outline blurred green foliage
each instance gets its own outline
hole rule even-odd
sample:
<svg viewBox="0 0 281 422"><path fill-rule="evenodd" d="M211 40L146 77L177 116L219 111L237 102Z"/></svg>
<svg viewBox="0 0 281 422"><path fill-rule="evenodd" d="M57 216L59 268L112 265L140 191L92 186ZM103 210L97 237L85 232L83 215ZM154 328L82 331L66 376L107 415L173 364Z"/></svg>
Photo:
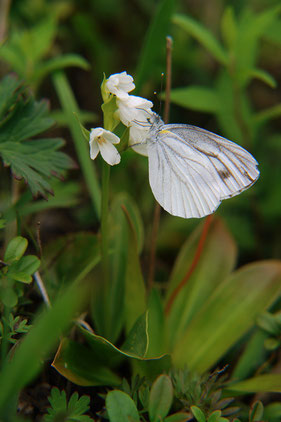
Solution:
<svg viewBox="0 0 281 422"><path fill-rule="evenodd" d="M267 406L256 400L250 409L243 402L243 394L280 392L280 375L274 373L280 364L277 351L280 344L280 316L281 200L281 136L280 115L281 9L279 0L216 0L212 2L169 0L107 0L52 0L14 0L5 11L0 9L0 77L0 154L5 167L1 168L0 210L6 220L0 219L3 249L1 265L1 353L2 363L0 404L1 416L8 421L16 421L15 409L18 394L39 372L42 362L61 340L52 366L76 385L120 387L106 395L107 418L111 421L139 420L172 422L194 417L198 422L235 421L227 412L233 396L242 395L238 421L280 421L281 403L272 401ZM135 93L153 99L157 113L161 108L162 90L161 73L165 71L165 38L169 34L173 38L171 110L170 122L190 123L220 134L246 147L259 160L261 175L255 186L248 191L223 203L217 213L223 220L214 220L199 264L168 314L163 311L172 293L190 268L202 229L198 221L181 219L162 212L157 242L157 256L153 289L146 291L154 205L148 181L147 160L130 149L122 152L121 164L111 169L108 218L109 284L104 284L100 238L102 159L90 162L87 143L81 134L79 121L89 127L102 125L100 85L104 77L124 70L133 75L137 85ZM67 400L65 391L52 390L48 420L57 418L87 420L88 399L74 394ZM53 303L58 293L62 294L51 310L34 319L39 294L30 281L40 263L35 254L41 258L40 271ZM70 336L61 334L82 307L85 281L91 284L88 322L81 315ZM219 384L211 382L221 374L206 372L230 362L229 375ZM9 347L28 331L10 363ZM8 167L17 178L23 178L28 185L12 180ZM124 366L131 382L121 381ZM38 193L48 197L48 201L32 197ZM130 374L142 374L145 380L135 378ZM162 375L175 367L179 372ZM34 326L30 329L29 319L34 320ZM48 99L51 115L44 100Z"/></svg>

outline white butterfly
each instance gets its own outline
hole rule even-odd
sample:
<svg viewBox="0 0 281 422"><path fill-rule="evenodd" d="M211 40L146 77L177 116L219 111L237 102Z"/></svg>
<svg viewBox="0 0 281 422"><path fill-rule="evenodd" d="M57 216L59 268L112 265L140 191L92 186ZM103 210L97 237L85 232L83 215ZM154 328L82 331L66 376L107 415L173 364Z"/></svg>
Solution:
<svg viewBox="0 0 281 422"><path fill-rule="evenodd" d="M165 124L157 114L153 113L148 121L151 125L146 141L149 163L149 180L152 191L156 199L163 208L173 215L185 218L200 218L212 213L217 209L223 199L227 199L240 193L251 186L259 178L258 164L252 155L238 145L226 139L208 131L191 125L183 124Z"/></svg>

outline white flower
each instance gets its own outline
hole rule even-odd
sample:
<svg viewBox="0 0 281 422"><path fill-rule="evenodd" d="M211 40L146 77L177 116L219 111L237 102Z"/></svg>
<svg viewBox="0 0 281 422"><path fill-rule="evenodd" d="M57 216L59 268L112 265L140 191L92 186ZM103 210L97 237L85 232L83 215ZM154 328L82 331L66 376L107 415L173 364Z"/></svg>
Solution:
<svg viewBox="0 0 281 422"><path fill-rule="evenodd" d="M132 91L135 87L132 76L128 75L126 71L123 72L111 75L106 81L106 88L108 92L114 94L118 98L127 98L128 96L128 92Z"/></svg>
<svg viewBox="0 0 281 422"><path fill-rule="evenodd" d="M119 153L113 144L118 144L120 141L119 137L109 131L99 127L91 129L90 136L90 157L94 160L97 156L99 152L100 152L104 160L110 165L114 165L119 164L121 158Z"/></svg>
<svg viewBox="0 0 281 422"><path fill-rule="evenodd" d="M141 97L129 95L125 98L117 98L117 104L118 110L117 112L121 121L125 126L129 126L136 125L146 127L144 126L149 126L148 120L152 114L151 108L154 104L150 101Z"/></svg>
<svg viewBox="0 0 281 422"><path fill-rule="evenodd" d="M129 144L135 152L148 157L146 138L148 134L149 130L149 128L138 126L132 126L130 127L129 140Z"/></svg>

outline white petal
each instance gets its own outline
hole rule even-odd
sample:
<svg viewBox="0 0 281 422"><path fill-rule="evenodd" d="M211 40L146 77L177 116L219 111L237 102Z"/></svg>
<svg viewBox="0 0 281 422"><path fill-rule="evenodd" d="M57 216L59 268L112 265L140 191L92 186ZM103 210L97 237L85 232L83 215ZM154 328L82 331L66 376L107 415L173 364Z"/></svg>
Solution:
<svg viewBox="0 0 281 422"><path fill-rule="evenodd" d="M90 157L93 161L96 158L99 152L99 148L98 144L96 140L92 140L91 142L90 140Z"/></svg>
<svg viewBox="0 0 281 422"><path fill-rule="evenodd" d="M102 127L98 127L96 128L92 128L90 132L90 142L94 140L96 140L97 137L102 136L105 130L106 129L100 128Z"/></svg>
<svg viewBox="0 0 281 422"><path fill-rule="evenodd" d="M118 136L111 132L107 130L104 130L103 137L105 139L111 143L114 144L118 144L120 142L120 138Z"/></svg>
<svg viewBox="0 0 281 422"><path fill-rule="evenodd" d="M118 105L120 119L125 126L130 126L135 123L136 124L138 123L144 125L148 125L148 119L152 116L151 108L153 105L153 103L141 97L130 95L126 98L122 98L117 99L117 107Z"/></svg>
<svg viewBox="0 0 281 422"><path fill-rule="evenodd" d="M115 165L120 163L121 158L119 153L115 147L114 148L113 144L107 141L105 141L101 143L100 142L99 147L100 151L103 158L109 165Z"/></svg>
<svg viewBox="0 0 281 422"><path fill-rule="evenodd" d="M120 73L114 74L109 77L106 82L106 86L108 91L113 94L120 98L125 98L129 95L127 93L133 90L135 87L132 76L128 75L126 71Z"/></svg>

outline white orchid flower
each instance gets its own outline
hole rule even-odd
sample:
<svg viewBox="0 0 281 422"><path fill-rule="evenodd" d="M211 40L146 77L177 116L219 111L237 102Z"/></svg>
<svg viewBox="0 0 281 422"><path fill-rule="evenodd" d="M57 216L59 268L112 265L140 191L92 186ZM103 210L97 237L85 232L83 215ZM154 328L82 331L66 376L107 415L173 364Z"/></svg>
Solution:
<svg viewBox="0 0 281 422"><path fill-rule="evenodd" d="M122 99L128 97L128 92L132 91L135 87L132 76L128 75L126 71L123 72L114 74L109 77L106 81L105 85L108 92L114 94L118 98Z"/></svg>
<svg viewBox="0 0 281 422"><path fill-rule="evenodd" d="M128 95L128 97L124 98L117 98L116 102L117 102L118 111L117 112L120 119L122 123L126 126L133 126L135 125L141 127L141 126L145 127L149 125L148 120L152 113L151 108L154 104L152 102L144 98L132 95Z"/></svg>
<svg viewBox="0 0 281 422"><path fill-rule="evenodd" d="M100 151L103 159L110 165L115 165L120 163L121 158L119 153L116 148L113 144L118 144L120 141L119 137L109 131L103 128L99 127L91 129L90 136L90 157L94 160L97 156Z"/></svg>

